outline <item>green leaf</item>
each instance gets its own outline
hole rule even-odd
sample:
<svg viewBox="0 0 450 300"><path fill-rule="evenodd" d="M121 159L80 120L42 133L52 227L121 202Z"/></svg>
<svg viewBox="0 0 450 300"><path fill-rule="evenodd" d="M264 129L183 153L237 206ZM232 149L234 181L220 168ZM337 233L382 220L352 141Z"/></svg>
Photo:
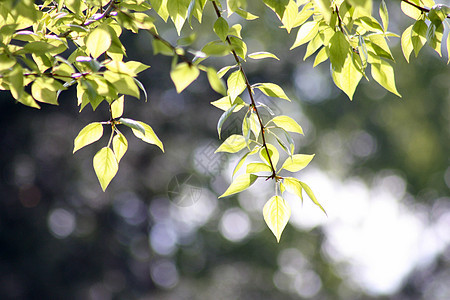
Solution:
<svg viewBox="0 0 450 300"><path fill-rule="evenodd" d="M380 5L379 12L382 22L384 31L386 31L388 30L389 18L388 10L386 4L384 0L382 0Z"/></svg>
<svg viewBox="0 0 450 300"><path fill-rule="evenodd" d="M248 53L248 57L256 60L267 58L273 58L277 60L279 60L279 58L275 55L269 52L266 52L262 51L260 52L256 52L249 54Z"/></svg>
<svg viewBox="0 0 450 300"><path fill-rule="evenodd" d="M185 62L181 62L183 63L179 63L170 73L170 76L175 85L177 92L180 93L195 80L196 80L200 73L199 69L195 66L189 64Z"/></svg>
<svg viewBox="0 0 450 300"><path fill-rule="evenodd" d="M23 49L25 51L28 53L33 53L39 55L44 54L56 49L56 48L58 48L53 45L43 41L35 41L26 44Z"/></svg>
<svg viewBox="0 0 450 300"><path fill-rule="evenodd" d="M207 77L211 87L218 93L225 95L226 93L226 89L225 84L222 79L218 76L216 71L212 68L208 67L210 68L207 68Z"/></svg>
<svg viewBox="0 0 450 300"><path fill-rule="evenodd" d="M269 199L264 206L263 211L264 220L269 228L275 236L278 242L280 241L281 235L290 218L291 214L291 209L283 198L279 196L274 196Z"/></svg>
<svg viewBox="0 0 450 300"><path fill-rule="evenodd" d="M340 72L350 53L351 48L349 43L344 35L341 31L337 31L330 40L329 54L331 63L334 71Z"/></svg>
<svg viewBox="0 0 450 300"><path fill-rule="evenodd" d="M241 168L249 154L251 153L249 152L248 152L242 156L239 161L236 165L233 171L232 177L233 176L234 178L234 176L239 169Z"/></svg>
<svg viewBox="0 0 450 300"><path fill-rule="evenodd" d="M395 84L395 80L393 67L387 62L383 60L380 59L378 63L372 63L371 66L371 73L373 78L381 85L389 91L398 96L401 97L401 96L397 90Z"/></svg>
<svg viewBox="0 0 450 300"><path fill-rule="evenodd" d="M128 148L128 143L124 135L120 133L114 136L112 143L113 143L113 147L114 153L118 163L119 163L121 159L124 155L126 152Z"/></svg>
<svg viewBox="0 0 450 300"><path fill-rule="evenodd" d="M314 61L313 67L314 67L327 60L328 59L328 55L325 47L323 47L317 54Z"/></svg>
<svg viewBox="0 0 450 300"><path fill-rule="evenodd" d="M221 129L223 125L223 124L226 120L233 112L234 110L237 106L237 104L233 104L228 110L223 113L219 119L217 126L217 129L219 138L220 140L221 133Z"/></svg>
<svg viewBox="0 0 450 300"><path fill-rule="evenodd" d="M284 177L283 180L284 187L285 187L287 191L297 196L303 201L303 197L302 193L303 189L301 184L299 180L295 178L291 177Z"/></svg>
<svg viewBox="0 0 450 300"><path fill-rule="evenodd" d="M244 103L244 101L239 97L236 98L234 102L231 102L230 97L228 96L224 96L226 97L223 97L218 100L211 102L211 104L220 109L224 111L226 111L232 106L235 104L237 104L237 105L233 111L233 112L237 112L238 111L243 107L245 106Z"/></svg>
<svg viewBox="0 0 450 300"><path fill-rule="evenodd" d="M219 40L215 41L212 41L206 44L201 50L206 56L225 56L230 54L231 47L223 42Z"/></svg>
<svg viewBox="0 0 450 300"><path fill-rule="evenodd" d="M166 22L169 16L169 13L167 7L167 0L149 0L151 4L152 7L162 19Z"/></svg>
<svg viewBox="0 0 450 300"><path fill-rule="evenodd" d="M288 33L290 33L291 29L295 26L298 14L299 14L298 10L298 6L295 1L291 0L289 0L288 4L282 15L281 20L281 21Z"/></svg>
<svg viewBox="0 0 450 300"><path fill-rule="evenodd" d="M267 172L272 172L272 171L270 167L264 163L250 163L247 165L246 172L246 173L250 173Z"/></svg>
<svg viewBox="0 0 450 300"><path fill-rule="evenodd" d="M427 34L427 39L430 46L432 48L440 55L438 56L442 56L441 51L441 46L443 35L444 29L444 25L441 23L437 26L433 23L429 26Z"/></svg>
<svg viewBox="0 0 450 300"><path fill-rule="evenodd" d="M139 121L136 122L141 125L144 128L145 134L141 131L130 126L134 135L145 142L156 145L157 146L164 152L164 148L163 144L151 127L147 124L143 122ZM119 121L123 120L123 118L122 117Z"/></svg>
<svg viewBox="0 0 450 300"><path fill-rule="evenodd" d="M229 37L231 44L232 49L235 51L238 56L245 60L246 59L247 51L247 46L240 38L233 36L229 36Z"/></svg>
<svg viewBox="0 0 450 300"><path fill-rule="evenodd" d="M315 6L322 15L324 19L327 23L330 23L332 12L331 5L331 1L329 0L315 0L313 1L315 5Z"/></svg>
<svg viewBox="0 0 450 300"><path fill-rule="evenodd" d="M30 94L23 92L21 95L21 96L17 101L27 106L29 106L35 108L40 109L40 107Z"/></svg>
<svg viewBox="0 0 450 300"><path fill-rule="evenodd" d="M190 4L190 0L168 0L167 3L167 8L170 16L176 28L178 35L180 35L183 26L187 17L189 4Z"/></svg>
<svg viewBox="0 0 450 300"><path fill-rule="evenodd" d="M239 70L232 72L228 78L227 83L228 87L228 91L227 92L231 99L231 101L234 101L246 88L246 81L244 76L240 70Z"/></svg>
<svg viewBox="0 0 450 300"><path fill-rule="evenodd" d="M319 23L316 21L308 21L301 26L297 34L296 39L294 43L290 49L291 50L304 44L308 42L314 38L317 34L318 33Z"/></svg>
<svg viewBox="0 0 450 300"><path fill-rule="evenodd" d="M405 14L406 15L416 20L422 15L422 12L418 9L412 5L402 1L401 4L401 9ZM409 1L412 2L420 6L420 5L419 1L411 0Z"/></svg>
<svg viewBox="0 0 450 300"><path fill-rule="evenodd" d="M277 126L282 128L287 131L292 132L298 133L303 135L303 131L301 126L294 120L291 118L287 116L281 115L283 116L278 116L274 117L271 121L272 122Z"/></svg>
<svg viewBox="0 0 450 300"><path fill-rule="evenodd" d="M217 35L222 41L226 41L226 37L228 36L229 26L227 22L224 18L220 17L219 17L214 24L214 28L213 26L214 31Z"/></svg>
<svg viewBox="0 0 450 300"><path fill-rule="evenodd" d="M134 78L126 74L120 74L110 71L105 71L103 76L119 93L129 95L134 97L138 99L140 98L140 94L139 89ZM94 93L96 92L94 89Z"/></svg>
<svg viewBox="0 0 450 300"><path fill-rule="evenodd" d="M94 58L98 58L102 54L110 48L112 39L110 32L107 28L103 26L99 26L89 33L86 40L86 47L89 52Z"/></svg>
<svg viewBox="0 0 450 300"><path fill-rule="evenodd" d="M24 82L23 69L19 64L15 64L11 72L9 72L7 77L10 83L10 91L12 95L15 99L20 99L24 91Z"/></svg>
<svg viewBox="0 0 450 300"><path fill-rule="evenodd" d="M270 158L272 162L274 168L276 168L279 158L279 153L276 147L271 144L267 143L266 143L268 151L270 155ZM267 152L265 147L261 147L259 154L260 157L263 162L270 166L271 165L268 157Z"/></svg>
<svg viewBox="0 0 450 300"><path fill-rule="evenodd" d="M58 90L65 89L61 83L56 80L52 78L48 78L38 77L33 83L31 87L31 92L33 97L38 101L54 105L58 105L57 98L57 94Z"/></svg>
<svg viewBox="0 0 450 300"><path fill-rule="evenodd" d="M309 197L313 202L315 204L327 215L326 211L324 209L320 203L319 203L310 187L305 183L304 182L300 182L300 183L302 187L305 191Z"/></svg>
<svg viewBox="0 0 450 300"><path fill-rule="evenodd" d="M218 197L220 198L232 195L240 192L243 191L249 187L255 182L258 177L258 176L251 174L242 174L235 178L225 192L220 196Z"/></svg>
<svg viewBox="0 0 450 300"><path fill-rule="evenodd" d="M333 81L340 89L346 93L350 100L352 100L353 96L358 84L360 81L363 75L362 71L356 66L357 60L351 55L347 55L347 56L342 67L338 70L333 69L332 72Z"/></svg>
<svg viewBox="0 0 450 300"><path fill-rule="evenodd" d="M254 88L258 88L260 90L266 95L270 97L272 97L284 99L288 101L291 101L287 96L283 90L279 85L272 83L258 83L253 86Z"/></svg>
<svg viewBox="0 0 450 300"><path fill-rule="evenodd" d="M427 25L424 20L420 20L416 21L412 28L411 37L411 39L414 50L416 57L417 57L421 49L424 45L425 44L427 39L426 38L428 26Z"/></svg>
<svg viewBox="0 0 450 300"><path fill-rule="evenodd" d="M238 8L235 12L240 16L245 19L248 20L254 20L258 18L259 18L259 17L244 10L240 8Z"/></svg>
<svg viewBox="0 0 450 300"><path fill-rule="evenodd" d="M141 122L131 119L125 118L121 118L118 120L120 125L121 124L136 130L140 132L141 134L145 135L145 128L139 123Z"/></svg>
<svg viewBox="0 0 450 300"><path fill-rule="evenodd" d="M116 174L118 170L118 163L116 158L112 150L108 147L105 147L100 150L97 153L94 157L93 162L94 169L99 181L104 192L107 187Z"/></svg>
<svg viewBox="0 0 450 300"><path fill-rule="evenodd" d="M404 56L408 63L409 63L410 56L414 48L413 46L411 37L413 25L411 25L402 33L401 40L401 45Z"/></svg>
<svg viewBox="0 0 450 300"><path fill-rule="evenodd" d="M123 113L124 103L124 96L121 96L121 97L114 101L111 105L111 114L113 119L119 118L121 117Z"/></svg>
<svg viewBox="0 0 450 300"><path fill-rule="evenodd" d="M240 135L232 134L234 135L229 136L219 147L215 152L215 153L219 152L223 152L234 153L238 152L244 148L245 148L247 144L245 140L244 136Z"/></svg>
<svg viewBox="0 0 450 300"><path fill-rule="evenodd" d="M74 146L73 153L74 153L78 150L88 145L97 141L102 137L103 133L103 127L101 123L97 122L94 122L89 124L82 129L77 136L74 141Z"/></svg>
<svg viewBox="0 0 450 300"><path fill-rule="evenodd" d="M288 157L283 164L281 168L282 169L292 172L297 172L305 168L311 161L313 159L315 155L297 154L296 154L291 157Z"/></svg>

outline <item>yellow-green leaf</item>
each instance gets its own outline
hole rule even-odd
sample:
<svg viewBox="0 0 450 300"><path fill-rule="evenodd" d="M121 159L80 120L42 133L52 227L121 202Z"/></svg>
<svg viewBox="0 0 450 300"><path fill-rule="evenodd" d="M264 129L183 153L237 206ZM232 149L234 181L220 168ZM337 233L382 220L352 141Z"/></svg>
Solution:
<svg viewBox="0 0 450 300"><path fill-rule="evenodd" d="M386 4L384 0L382 0L381 4L380 5L379 12L382 22L384 31L387 31L389 22L389 17L388 10Z"/></svg>
<svg viewBox="0 0 450 300"><path fill-rule="evenodd" d="M97 153L94 157L93 162L94 169L99 181L104 192L107 187L116 174L118 170L118 163L116 158L112 150L108 147L105 147L100 150Z"/></svg>
<svg viewBox="0 0 450 300"><path fill-rule="evenodd" d="M274 196L269 199L264 206L263 211L264 220L269 228L275 236L278 242L280 241L281 235L290 218L291 213L291 209L283 198L279 196Z"/></svg>
<svg viewBox="0 0 450 300"><path fill-rule="evenodd" d="M270 159L272 163L274 168L276 168L279 158L279 153L276 147L271 144L267 143L266 143L268 150L268 151L270 155ZM259 154L260 157L262 161L266 163L268 165L270 165L270 162L268 157L267 152L265 147L261 147Z"/></svg>
<svg viewBox="0 0 450 300"><path fill-rule="evenodd" d="M277 126L287 131L296 133L303 134L303 132L302 128L296 121L291 118L287 116L281 115L283 116L278 116L274 117L271 121Z"/></svg>
<svg viewBox="0 0 450 300"><path fill-rule="evenodd" d="M101 138L103 134L103 127L101 123L97 122L94 122L89 124L82 129L77 136L74 141L74 146L73 153L74 153L78 150L94 142L95 142Z"/></svg>
<svg viewBox="0 0 450 300"><path fill-rule="evenodd" d="M214 24L213 30L222 41L225 41L228 34L229 28L229 26L227 22L224 18L220 17L219 17Z"/></svg>
<svg viewBox="0 0 450 300"><path fill-rule="evenodd" d="M227 92L231 99L231 101L233 101L245 90L246 86L246 82L244 77L241 71L237 70L232 73L228 78L227 83L228 87L228 91Z"/></svg>
<svg viewBox="0 0 450 300"><path fill-rule="evenodd" d="M412 28L411 37L411 39L414 50L416 57L417 57L421 49L425 44L427 39L426 40L427 31L428 27L424 20L419 20L417 21L416 21Z"/></svg>
<svg viewBox="0 0 450 300"><path fill-rule="evenodd" d="M122 116L124 107L124 96L122 96L117 99L111 104L111 110L112 118L114 119L119 118Z"/></svg>
<svg viewBox="0 0 450 300"><path fill-rule="evenodd" d="M288 157L283 164L284 165L280 168L291 172L297 172L301 170L307 166L311 161L314 157L316 155L296 154L291 157Z"/></svg>
<svg viewBox="0 0 450 300"><path fill-rule="evenodd" d="M119 133L120 134L116 134L113 139L113 148L115 156L116 156L117 162L119 162L126 152L128 148L128 144L127 140L123 134Z"/></svg>
<svg viewBox="0 0 450 300"><path fill-rule="evenodd" d="M318 32L319 23L316 21L308 21L301 26L297 34L296 39L293 45L290 49L291 50L308 42L316 36Z"/></svg>
<svg viewBox="0 0 450 300"><path fill-rule="evenodd" d="M248 57L256 60L267 58L273 58L277 60L279 60L279 58L275 55L269 52L266 52L262 51L260 52L256 52L249 54L248 53Z"/></svg>
<svg viewBox="0 0 450 300"><path fill-rule="evenodd" d="M386 61L380 59L378 63L372 63L371 66L371 73L373 78L381 85L389 91L398 96L401 97L401 96L397 90L395 84L395 80L393 67Z"/></svg>
<svg viewBox="0 0 450 300"><path fill-rule="evenodd" d="M284 177L283 180L284 187L285 187L287 191L297 196L303 201L303 197L302 193L303 189L301 184L299 180L295 178L291 177Z"/></svg>
<svg viewBox="0 0 450 300"><path fill-rule="evenodd" d="M145 132L145 135L140 131L136 129L132 128L132 131L135 136L139 138L145 142L156 145L157 146L164 152L164 148L163 144L151 127L147 124L143 122L139 121L136 121L144 128Z"/></svg>
<svg viewBox="0 0 450 300"><path fill-rule="evenodd" d="M302 187L305 191L309 197L313 202L315 204L327 215L326 211L324 209L320 203L319 203L310 187L305 183L300 181L300 183Z"/></svg>
<svg viewBox="0 0 450 300"><path fill-rule="evenodd" d="M246 172L246 173L250 173L267 172L272 172L271 167L264 163L250 163L247 165Z"/></svg>
<svg viewBox="0 0 450 300"><path fill-rule="evenodd" d="M111 45L112 38L109 30L103 26L99 26L92 31L87 37L86 43L86 47L89 52L94 58L98 58L102 54L108 50Z"/></svg>
<svg viewBox="0 0 450 300"><path fill-rule="evenodd" d="M235 134L230 136L219 146L219 148L214 153L221 152L235 153L246 147L246 142L244 136Z"/></svg>
<svg viewBox="0 0 450 300"><path fill-rule="evenodd" d="M298 6L294 0L289 0L288 5L287 5L281 18L281 21L288 33L290 33L291 30L295 25L298 13Z"/></svg>
<svg viewBox="0 0 450 300"><path fill-rule="evenodd" d="M358 84L360 81L363 75L356 65L355 58L350 55L347 55L342 68L338 69L332 69L332 77L334 82L340 89L346 93L350 100L352 100L353 96Z"/></svg>
<svg viewBox="0 0 450 300"><path fill-rule="evenodd" d="M272 97L284 99L288 101L291 101L287 96L283 90L279 85L272 83L259 83L254 85L254 87L259 89L260 90L266 95L270 97Z"/></svg>
<svg viewBox="0 0 450 300"><path fill-rule="evenodd" d="M401 39L401 45L404 56L408 63L409 63L410 56L414 48L412 42L411 36L412 32L412 29L414 25L410 25L402 34Z"/></svg>
<svg viewBox="0 0 450 300"><path fill-rule="evenodd" d="M195 66L194 65L190 65L185 62L183 62L179 64L170 72L170 76L175 85L177 92L180 93L188 86L198 77L200 73L199 69Z"/></svg>
<svg viewBox="0 0 450 300"><path fill-rule="evenodd" d="M212 68L207 68L207 77L211 87L218 93L225 95L226 93L226 89L225 84L222 79L218 76L216 71Z"/></svg>
<svg viewBox="0 0 450 300"><path fill-rule="evenodd" d="M220 196L218 197L220 198L232 195L240 192L243 191L249 187L255 182L258 177L259 176L257 176L253 174L242 174L235 178L225 192Z"/></svg>

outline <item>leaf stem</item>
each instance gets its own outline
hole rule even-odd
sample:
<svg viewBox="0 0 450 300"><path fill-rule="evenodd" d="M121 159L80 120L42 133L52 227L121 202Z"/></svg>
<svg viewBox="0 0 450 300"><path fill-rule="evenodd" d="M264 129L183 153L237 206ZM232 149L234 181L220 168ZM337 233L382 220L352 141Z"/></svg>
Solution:
<svg viewBox="0 0 450 300"><path fill-rule="evenodd" d="M276 171L272 161L266 141L265 136L265 128L263 123L256 105L256 101L255 101L252 88L250 84L247 76L243 68L241 61L238 56L235 50L233 48L231 51L238 66L239 70L242 74L245 80L246 88L248 92L251 102L251 106L255 113L258 119L260 125L262 138L263 146L266 151L272 172L272 174L266 179L273 179L277 180ZM217 17L219 18L221 17L221 13L217 4L214 0L212 1ZM227 35L226 40L229 45L232 46L231 40Z"/></svg>

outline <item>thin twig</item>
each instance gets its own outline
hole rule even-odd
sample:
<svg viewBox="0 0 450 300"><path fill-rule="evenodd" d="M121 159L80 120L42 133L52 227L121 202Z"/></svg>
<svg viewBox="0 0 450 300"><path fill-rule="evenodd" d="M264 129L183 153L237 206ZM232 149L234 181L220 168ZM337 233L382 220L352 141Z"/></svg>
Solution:
<svg viewBox="0 0 450 300"><path fill-rule="evenodd" d="M276 170L273 164L266 141L265 136L265 127L263 123L257 108L255 99L254 98L252 88L250 84L247 76L243 68L240 60L235 50L233 48L231 51L235 59L235 60L239 67L239 71L243 74L245 80L246 88L248 92L251 102L252 108L256 114L260 125L263 145L264 149L265 148L270 165L272 171L272 175L266 178L269 179L277 179ZM217 5L216 1L212 1L217 17L219 18L221 17L221 13ZM227 43L231 46L232 44L228 35L226 38Z"/></svg>

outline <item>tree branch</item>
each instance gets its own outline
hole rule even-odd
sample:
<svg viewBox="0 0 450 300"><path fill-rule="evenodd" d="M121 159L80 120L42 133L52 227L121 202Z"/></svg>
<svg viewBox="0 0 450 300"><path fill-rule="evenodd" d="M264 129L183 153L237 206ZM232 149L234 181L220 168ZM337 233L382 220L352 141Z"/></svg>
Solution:
<svg viewBox="0 0 450 300"><path fill-rule="evenodd" d="M427 13L430 12L431 9L423 7L420 6L414 3L413 3L408 0L401 0L401 1L406 3L418 9L423 12ZM446 18L450 18L450 15L447 15Z"/></svg>
<svg viewBox="0 0 450 300"><path fill-rule="evenodd" d="M264 126L258 110L256 106L256 102L254 98L253 92L247 76L243 68L240 60L235 50L233 48L231 51L235 59L235 60L239 67L239 71L243 74L245 80L246 88L248 92L251 102L251 106L256 114L260 125L263 147L265 148L268 158L272 172L272 174L266 179L277 179L276 170L273 164L266 141L265 136L265 126ZM217 5L216 1L212 1L217 17L219 18L221 17L221 13ZM226 38L227 43L232 46L231 40L228 35Z"/></svg>

